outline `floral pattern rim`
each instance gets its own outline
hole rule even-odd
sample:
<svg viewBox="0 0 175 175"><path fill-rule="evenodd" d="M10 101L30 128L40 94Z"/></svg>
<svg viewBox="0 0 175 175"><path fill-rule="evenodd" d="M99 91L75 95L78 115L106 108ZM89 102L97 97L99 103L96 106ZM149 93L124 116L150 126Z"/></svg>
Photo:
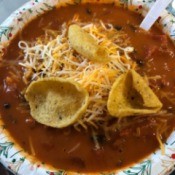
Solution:
<svg viewBox="0 0 175 175"><path fill-rule="evenodd" d="M26 175L24 174L33 175L59 175L74 174L78 175L78 173L67 172L63 170L56 170L38 161L30 159L26 153L20 153L23 152L22 148L19 148L12 138L10 138L8 133L5 127L0 120L0 161L9 169L13 172L18 175ZM93 2L96 0L31 0L12 14L5 22L0 25L0 53L4 52L4 49L8 43L18 31L20 29L29 21L33 18L42 14L46 11L50 10L56 6L60 6L64 4L75 4L85 2ZM155 152L146 159L140 163L132 167L117 172L103 173L97 173L103 175L168 175L171 171L175 169L175 133L174 131L165 144L166 151L166 155L161 155L160 150ZM111 2L115 3L120 6L124 6L137 12L143 15L145 15L149 9L156 0L97 0L98 3L107 3ZM162 14L159 19L159 23L162 27L163 31L169 35L175 44L175 17L171 14L175 14L175 10L170 5Z"/></svg>

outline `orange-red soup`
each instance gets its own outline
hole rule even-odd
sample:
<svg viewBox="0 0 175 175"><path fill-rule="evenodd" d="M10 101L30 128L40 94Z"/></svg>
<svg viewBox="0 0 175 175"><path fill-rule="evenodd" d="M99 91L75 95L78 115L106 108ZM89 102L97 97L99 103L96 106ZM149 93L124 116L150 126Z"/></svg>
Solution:
<svg viewBox="0 0 175 175"><path fill-rule="evenodd" d="M142 19L139 15L122 8L115 7L114 5L103 5L87 4L85 5L79 5L63 7L58 9L54 9L30 22L14 39L7 48L0 64L0 82L1 86L0 97L0 111L5 127L20 146L27 152L31 154L30 140L32 140L33 148L35 151L35 155L40 161L51 165L54 167L69 170L83 172L97 172L110 171L124 167L136 162L156 150L159 146L156 136L156 132L158 125L158 121L156 116L146 116L142 118L141 122L137 122L132 125L121 130L117 130L111 134L111 139L107 139L101 130L97 130L97 138L100 144L100 149L96 150L94 144L90 131L81 130L81 132L76 131L72 126L64 129L55 129L44 126L34 121L30 115L29 108L21 104L23 112L18 108L20 104L26 103L21 93L26 87L22 79L23 70L18 64L19 60L23 60L18 47L19 40L32 41L37 37L44 34L43 28L48 28L57 30L63 22L71 20L74 15L78 14L83 22L91 22L101 20L105 23L110 23L114 25L117 30L122 30L128 34L131 44L136 50L130 57L138 64L140 74L150 76L160 75L162 78L155 81L152 80L150 86L158 96L163 104L163 109L168 111L171 115L163 116L165 129L161 135L164 142L175 127L175 103L171 100L161 96L161 92L171 92L171 99L175 98L175 50L174 46L168 37L157 27L153 26L150 32L144 32L138 27ZM20 81L16 82L12 82L8 80L11 71L18 75ZM140 128L140 135L137 134L137 128Z"/></svg>

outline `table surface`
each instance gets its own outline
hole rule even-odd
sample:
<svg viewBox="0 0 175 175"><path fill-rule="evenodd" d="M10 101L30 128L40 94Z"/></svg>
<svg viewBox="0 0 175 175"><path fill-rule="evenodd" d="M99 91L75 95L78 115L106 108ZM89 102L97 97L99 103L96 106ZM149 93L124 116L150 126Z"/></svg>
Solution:
<svg viewBox="0 0 175 175"><path fill-rule="evenodd" d="M1 23L15 10L28 1L30 0L0 0L0 23ZM4 169L2 165L0 163L0 175L12 175L11 173ZM175 170L174 172L170 175L175 175Z"/></svg>

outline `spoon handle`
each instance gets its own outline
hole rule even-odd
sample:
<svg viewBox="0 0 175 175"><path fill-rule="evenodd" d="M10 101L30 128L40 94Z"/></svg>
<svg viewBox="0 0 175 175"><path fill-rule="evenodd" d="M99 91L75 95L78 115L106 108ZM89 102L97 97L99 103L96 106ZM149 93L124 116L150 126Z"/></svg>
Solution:
<svg viewBox="0 0 175 175"><path fill-rule="evenodd" d="M163 10L167 7L172 0L157 0L149 11L140 25L140 27L147 31L148 31L160 15Z"/></svg>

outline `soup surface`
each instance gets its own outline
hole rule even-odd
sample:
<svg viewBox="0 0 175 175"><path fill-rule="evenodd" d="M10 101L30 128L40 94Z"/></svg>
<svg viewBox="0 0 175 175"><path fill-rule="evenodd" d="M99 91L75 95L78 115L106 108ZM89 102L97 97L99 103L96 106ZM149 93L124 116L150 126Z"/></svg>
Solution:
<svg viewBox="0 0 175 175"><path fill-rule="evenodd" d="M112 4L108 5L98 4L86 4L63 7L51 11L30 22L14 39L5 51L0 66L0 82L1 86L0 97L0 112L6 128L12 136L27 153L32 154L42 162L49 164L56 168L82 172L95 172L110 171L127 166L140 160L157 149L161 142L165 142L166 139L175 127L175 63L175 50L174 46L170 40L159 28L155 26L148 32L144 32L138 27L142 19L139 15L121 8L116 7ZM112 24L117 31L121 31L126 34L130 44L135 50L129 55L137 65L137 70L142 76L146 76L150 86L157 95L163 104L162 111L156 115L140 116L127 117L127 122L132 124L127 125L110 133L110 138L107 138L102 129L93 129L89 126L86 130L80 127L80 132L72 126L62 129L51 128L38 123L31 117L29 108L23 96L23 92L27 86L23 80L24 67L20 66L19 62L23 61L24 55L18 45L19 41L35 42L36 38L44 35L44 29L50 29L59 31L62 24L71 20L76 14L82 22L97 22L101 21ZM94 136L92 136L92 130L95 131L95 137L98 144L98 149L94 143Z"/></svg>

